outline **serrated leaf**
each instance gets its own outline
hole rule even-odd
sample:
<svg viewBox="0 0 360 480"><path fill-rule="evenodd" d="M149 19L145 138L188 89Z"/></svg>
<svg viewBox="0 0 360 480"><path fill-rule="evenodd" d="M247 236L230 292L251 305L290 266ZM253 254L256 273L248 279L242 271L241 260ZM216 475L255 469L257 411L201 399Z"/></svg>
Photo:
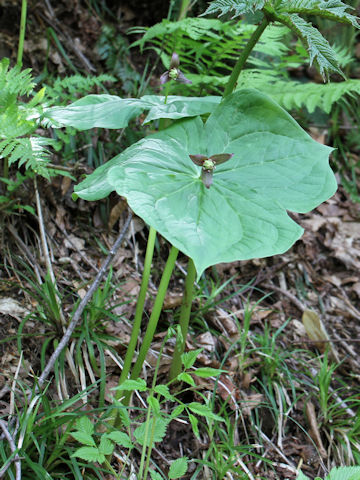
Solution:
<svg viewBox="0 0 360 480"><path fill-rule="evenodd" d="M333 21L350 24L356 28L360 28L355 16L347 12L348 9L353 9L353 7L344 3L339 0L283 0L277 10L288 13L294 13L311 15L323 17Z"/></svg>
<svg viewBox="0 0 360 480"><path fill-rule="evenodd" d="M296 14L284 14L278 19L285 24L301 39L308 51L311 65L315 61L321 74L326 80L328 78L329 74L334 72L343 76L343 74L339 67L335 52L331 47L328 42L316 28Z"/></svg>
<svg viewBox="0 0 360 480"><path fill-rule="evenodd" d="M198 420L193 414L189 413L188 416L189 419L192 427L192 429L196 437L199 439L200 437L198 426Z"/></svg>
<svg viewBox="0 0 360 480"><path fill-rule="evenodd" d="M154 433L153 442L158 442L162 441L165 436L166 432L167 426L169 422L168 420L161 417L151 417L150 422L149 431L147 440L146 445L149 446L150 440L150 432L152 428L152 422L155 421L155 429ZM146 426L146 422L145 422L135 429L133 433L135 438L140 445L144 445Z"/></svg>
<svg viewBox="0 0 360 480"><path fill-rule="evenodd" d="M149 95L145 95L139 99L133 98L123 98L116 96L104 94L100 95L89 95L65 107L53 107L46 111L45 116L60 126L71 126L80 130L84 130L96 127L115 129L123 128L127 126L130 120L137 117L145 111L149 111L145 119L144 123L161 118L177 119L186 117L190 117L212 112L222 99L218 96L194 97L168 96L165 104L165 96Z"/></svg>
<svg viewBox="0 0 360 480"><path fill-rule="evenodd" d="M234 12L233 18L248 13L252 13L262 8L265 4L265 0L216 0L211 2L206 11L201 15L216 14L219 16Z"/></svg>
<svg viewBox="0 0 360 480"><path fill-rule="evenodd" d="M119 445L126 448L133 448L133 444L129 436L124 432L115 431L105 435L114 442Z"/></svg>
<svg viewBox="0 0 360 480"><path fill-rule="evenodd" d="M305 476L300 470L296 479L297 480L310 480L309 477Z"/></svg>
<svg viewBox="0 0 360 480"><path fill-rule="evenodd" d="M186 352L181 355L181 360L186 370L192 367L196 360L198 356L202 351L203 350L202 348L191 351L187 352Z"/></svg>
<svg viewBox="0 0 360 480"><path fill-rule="evenodd" d="M81 416L76 422L76 428L80 431L84 432L90 435L92 435L94 431L94 426L90 419L86 416Z"/></svg>
<svg viewBox="0 0 360 480"><path fill-rule="evenodd" d="M111 441L106 434L104 435L102 435L98 449L100 453L106 456L111 455L114 449L114 445Z"/></svg>
<svg viewBox="0 0 360 480"><path fill-rule="evenodd" d="M200 367L190 373L200 377L206 378L214 376L217 376L226 371L209 367Z"/></svg>
<svg viewBox="0 0 360 480"><path fill-rule="evenodd" d="M75 440L84 445L91 446L96 446L96 444L92 436L86 432L82 431L77 431L75 432L71 432L71 435Z"/></svg>
<svg viewBox="0 0 360 480"><path fill-rule="evenodd" d="M341 467L333 468L329 474L325 479L326 480L359 480L360 478L360 466L355 466L353 467Z"/></svg>
<svg viewBox="0 0 360 480"><path fill-rule="evenodd" d="M174 409L171 413L171 419L179 417L183 411L184 411L185 407L184 405L178 405L178 406L174 408Z"/></svg>
<svg viewBox="0 0 360 480"><path fill-rule="evenodd" d="M77 195L88 200L99 199L104 191L115 189L119 195L124 196L135 213L194 261L199 279L206 267L219 263L274 255L286 252L304 231L288 215L287 210L303 213L307 212L334 194L338 185L327 161L332 149L314 141L284 110L263 94L253 90L239 90L226 98L209 117L205 125L199 117L180 121L163 131L137 142L107 164L105 168L95 172L75 188ZM189 154L213 155L222 153L234 154L230 161L216 167L211 188L206 189L201 179L201 169L190 160Z"/></svg>
<svg viewBox="0 0 360 480"><path fill-rule="evenodd" d="M156 385L154 389L155 393L157 393L161 395L167 400L172 400L172 401L176 398L170 393L169 388L167 385Z"/></svg>
<svg viewBox="0 0 360 480"><path fill-rule="evenodd" d="M149 395L147 399L148 404L152 407L155 413L159 413L160 411L160 406L159 402L155 396Z"/></svg>
<svg viewBox="0 0 360 480"><path fill-rule="evenodd" d="M207 405L201 404L197 402L191 402L191 403L187 405L187 408L191 410L192 412L201 416L204 416L211 419L223 422L224 420L223 418L216 414L212 412L212 411Z"/></svg>
<svg viewBox="0 0 360 480"><path fill-rule="evenodd" d="M194 380L191 375L185 372L181 372L177 377L177 380L181 382L182 381L192 386L195 386L195 384Z"/></svg>
<svg viewBox="0 0 360 480"><path fill-rule="evenodd" d="M73 457L80 458L89 462L97 462L102 463L105 461L105 457L97 448L91 447L82 447L78 449L70 456Z"/></svg>
<svg viewBox="0 0 360 480"><path fill-rule="evenodd" d="M152 480L163 480L163 477L157 472L153 470L150 470L150 475Z"/></svg>
<svg viewBox="0 0 360 480"><path fill-rule="evenodd" d="M186 472L188 468L188 458L186 457L181 457L172 462L169 469L168 475L169 479L177 479L185 475Z"/></svg>
<svg viewBox="0 0 360 480"><path fill-rule="evenodd" d="M148 389L145 380L139 378L135 380L131 379L126 379L120 386L112 388L112 390L130 391L134 391L136 390L141 391L145 391Z"/></svg>

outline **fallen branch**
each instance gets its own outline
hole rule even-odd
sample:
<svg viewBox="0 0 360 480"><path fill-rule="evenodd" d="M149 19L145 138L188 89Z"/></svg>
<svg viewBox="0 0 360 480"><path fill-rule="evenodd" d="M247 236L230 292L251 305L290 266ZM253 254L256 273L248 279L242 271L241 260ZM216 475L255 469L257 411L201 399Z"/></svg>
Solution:
<svg viewBox="0 0 360 480"><path fill-rule="evenodd" d="M3 477L10 466L12 461L14 461L15 465L16 476L16 480L21 480L21 462L20 458L16 452L17 450L14 440L8 429L5 421L0 420L0 428L2 429L3 433L9 444L11 451L14 455L13 460L7 461L1 469L0 472L0 478Z"/></svg>

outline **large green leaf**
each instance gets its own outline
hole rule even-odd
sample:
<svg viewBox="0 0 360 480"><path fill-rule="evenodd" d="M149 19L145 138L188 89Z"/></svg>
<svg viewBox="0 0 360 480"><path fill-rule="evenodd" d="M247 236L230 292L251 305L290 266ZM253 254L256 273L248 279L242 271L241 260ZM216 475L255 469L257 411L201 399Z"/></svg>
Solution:
<svg viewBox="0 0 360 480"><path fill-rule="evenodd" d="M212 112L222 98L217 96L199 97L168 96L165 105L165 96L145 95L139 99L133 98L123 98L116 96L104 94L101 95L88 95L73 103L66 107L54 107L47 110L44 116L54 122L58 126L71 126L81 130L99 127L113 129L123 128L127 126L130 120L138 116L144 111L148 111L148 114L144 121L146 123L159 118L164 118L177 119L186 117L190 117Z"/></svg>
<svg viewBox="0 0 360 480"><path fill-rule="evenodd" d="M217 263L275 255L285 251L302 235L302 229L288 216L287 211L307 212L332 195L336 189L336 181L328 163L330 148L317 143L302 130L289 114L263 94L254 90L240 90L227 97L210 116L204 125L200 117L182 120L165 130L141 140L95 172L74 189L78 196L90 200L97 199L113 189L126 198L133 211L157 230L174 245L194 260L198 275L207 267ZM217 166L210 190L205 187L201 179L201 169L190 160L189 155L215 155L222 153L235 154L228 162Z"/></svg>

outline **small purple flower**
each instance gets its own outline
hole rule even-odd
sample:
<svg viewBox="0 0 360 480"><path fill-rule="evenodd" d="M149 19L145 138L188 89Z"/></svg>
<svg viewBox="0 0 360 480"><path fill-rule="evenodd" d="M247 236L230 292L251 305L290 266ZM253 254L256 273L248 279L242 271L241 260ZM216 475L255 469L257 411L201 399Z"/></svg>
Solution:
<svg viewBox="0 0 360 480"><path fill-rule="evenodd" d="M160 84L164 84L172 80L185 84L191 84L192 82L184 76L184 75L179 68L180 61L179 60L179 56L174 52L171 59L169 70L168 70L161 75L160 80Z"/></svg>
<svg viewBox="0 0 360 480"><path fill-rule="evenodd" d="M218 164L224 163L233 157L233 154L222 153L224 154L218 154L207 157L208 156L198 154L194 155L188 155L193 162L195 164L202 167L201 176L202 181L206 188L210 188L210 187L213 182L213 172Z"/></svg>

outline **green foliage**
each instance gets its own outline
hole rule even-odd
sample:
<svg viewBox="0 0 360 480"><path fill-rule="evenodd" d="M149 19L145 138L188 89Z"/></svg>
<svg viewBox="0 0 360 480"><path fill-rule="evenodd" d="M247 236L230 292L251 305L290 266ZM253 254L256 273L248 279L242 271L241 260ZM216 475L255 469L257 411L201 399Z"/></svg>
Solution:
<svg viewBox="0 0 360 480"><path fill-rule="evenodd" d="M129 48L128 43L125 37L119 33L117 33L115 27L108 25L104 25L97 44L97 49L100 56L105 62L108 71L120 79L122 83L122 89L126 94L135 93L136 88L140 81L140 76L136 71L131 63L129 53Z"/></svg>
<svg viewBox="0 0 360 480"><path fill-rule="evenodd" d="M357 467L337 467L333 468L330 472L323 480L358 480L360 477L360 467L356 466ZM297 480L311 480L306 476L305 476L300 470ZM315 480L320 480L322 479L316 476Z"/></svg>
<svg viewBox="0 0 360 480"><path fill-rule="evenodd" d="M52 168L48 168L50 157L49 146L56 147L57 143L50 139L38 136L35 132L39 125L39 118L43 109L42 105L44 94L44 89L40 90L28 103L24 103L19 100L20 95L32 95L34 85L29 68L22 72L17 66L9 70L9 59L3 58L0 63L0 155L9 165L16 163L35 173L48 179L59 172Z"/></svg>
<svg viewBox="0 0 360 480"><path fill-rule="evenodd" d="M182 477L186 473L188 466L188 461L187 457L183 457L176 460L171 463L168 475L169 479L176 479Z"/></svg>
<svg viewBox="0 0 360 480"><path fill-rule="evenodd" d="M173 49L177 52L181 59L181 69L192 82L192 86L173 84L170 90L178 93L190 91L197 95L207 93L222 92L224 84L228 81L227 74L232 71L233 66L238 58L239 48L246 44L256 27L245 23L224 22L214 19L200 19L186 18L177 22L170 22L166 20L149 28L137 28L131 31L135 33L143 33L143 37L132 45L137 45L141 48L152 48L159 55L165 68L169 65ZM275 59L285 55L287 48L284 39L288 29L282 26L276 25L267 28L255 48L254 53L251 57L251 62L256 58L271 57L273 68ZM285 68L281 67L278 72L283 72Z"/></svg>
<svg viewBox="0 0 360 480"><path fill-rule="evenodd" d="M263 14L267 17L269 21L276 21L285 25L300 38L309 53L311 64L315 62L322 76L326 79L332 73L336 73L341 74L335 52L319 31L310 23L304 20L300 15L314 15L335 21L349 24L356 28L359 28L356 18L345 10L352 8L338 0L295 0L289 1L285 0L275 3L260 1L254 2L250 0L216 0L211 2L204 14L215 13L222 15L233 12L236 12L233 18L253 11L262 10Z"/></svg>
<svg viewBox="0 0 360 480"><path fill-rule="evenodd" d="M218 14L219 16L234 13L233 18L243 15L247 13L252 13L257 10L261 9L265 4L265 0L216 0L211 2L209 6L203 15L212 14Z"/></svg>
<svg viewBox="0 0 360 480"><path fill-rule="evenodd" d="M281 21L286 25L302 40L310 56L310 64L316 63L321 75L326 79L330 73L337 73L341 75L343 74L338 66L338 61L335 53L327 41L318 30L299 16L295 14L288 15L288 14L281 15Z"/></svg>
<svg viewBox="0 0 360 480"><path fill-rule="evenodd" d="M133 98L121 98L117 96L109 95L89 95L75 102L67 107L54 107L46 112L45 117L56 123L59 126L71 126L81 130L97 127L114 129L126 127L130 120L138 116L144 111L149 112L144 121L146 123L159 118L179 119L180 118L199 115L213 111L220 101L220 97L192 98L176 96L168 96L166 104L164 101L165 97L153 95L145 95L139 99Z"/></svg>
<svg viewBox="0 0 360 480"><path fill-rule="evenodd" d="M192 82L191 86L172 85L172 91L180 93L188 89L197 95L201 92L218 93L222 91L229 77L223 74L230 71L237 58L239 46L245 44L256 27L245 23L224 22L214 19L200 19L199 25L191 17L177 22L171 22L167 20L148 28L136 28L136 33L143 33L142 38L133 44L143 48L152 48L160 55L164 68L169 64L174 47L181 58L181 69ZM311 114L317 107L328 113L339 100L347 96L357 96L360 92L360 80L353 79L323 84L295 81L289 77L288 69L300 67L307 61L307 51L298 40L295 46L295 53L290 50L288 36L288 28L276 24L268 27L261 37L248 61L248 68L243 71L238 80L237 89L254 88L270 96L286 109L301 108L306 107ZM336 56L336 62L343 68L354 59L345 49L335 45L331 54Z"/></svg>
<svg viewBox="0 0 360 480"><path fill-rule="evenodd" d="M311 209L318 203L332 195L336 188L336 183L327 163L329 149L312 140L292 119L288 114L266 97L255 91L243 91L237 92L222 102L210 116L205 125L199 117L180 122L159 133L140 141L109 162L100 170L95 172L74 189L77 195L88 200L95 200L107 195L114 189L121 195L126 197L131 208L148 223L154 227L174 245L193 259L199 276L205 268L216 263L269 255L287 250L301 234L301 228L289 219L284 209L304 212ZM214 183L210 189L205 188L201 179L201 169L191 162L189 154L209 155L215 153L234 153L232 160L218 166L214 174Z"/></svg>
<svg viewBox="0 0 360 480"><path fill-rule="evenodd" d="M46 84L45 99L48 105L65 105L70 101L74 101L75 98L88 94L96 89L106 91L104 84L107 83L114 83L117 79L112 75L106 74L102 74L95 76L90 75L86 76L78 74L69 76L63 78L57 77Z"/></svg>

